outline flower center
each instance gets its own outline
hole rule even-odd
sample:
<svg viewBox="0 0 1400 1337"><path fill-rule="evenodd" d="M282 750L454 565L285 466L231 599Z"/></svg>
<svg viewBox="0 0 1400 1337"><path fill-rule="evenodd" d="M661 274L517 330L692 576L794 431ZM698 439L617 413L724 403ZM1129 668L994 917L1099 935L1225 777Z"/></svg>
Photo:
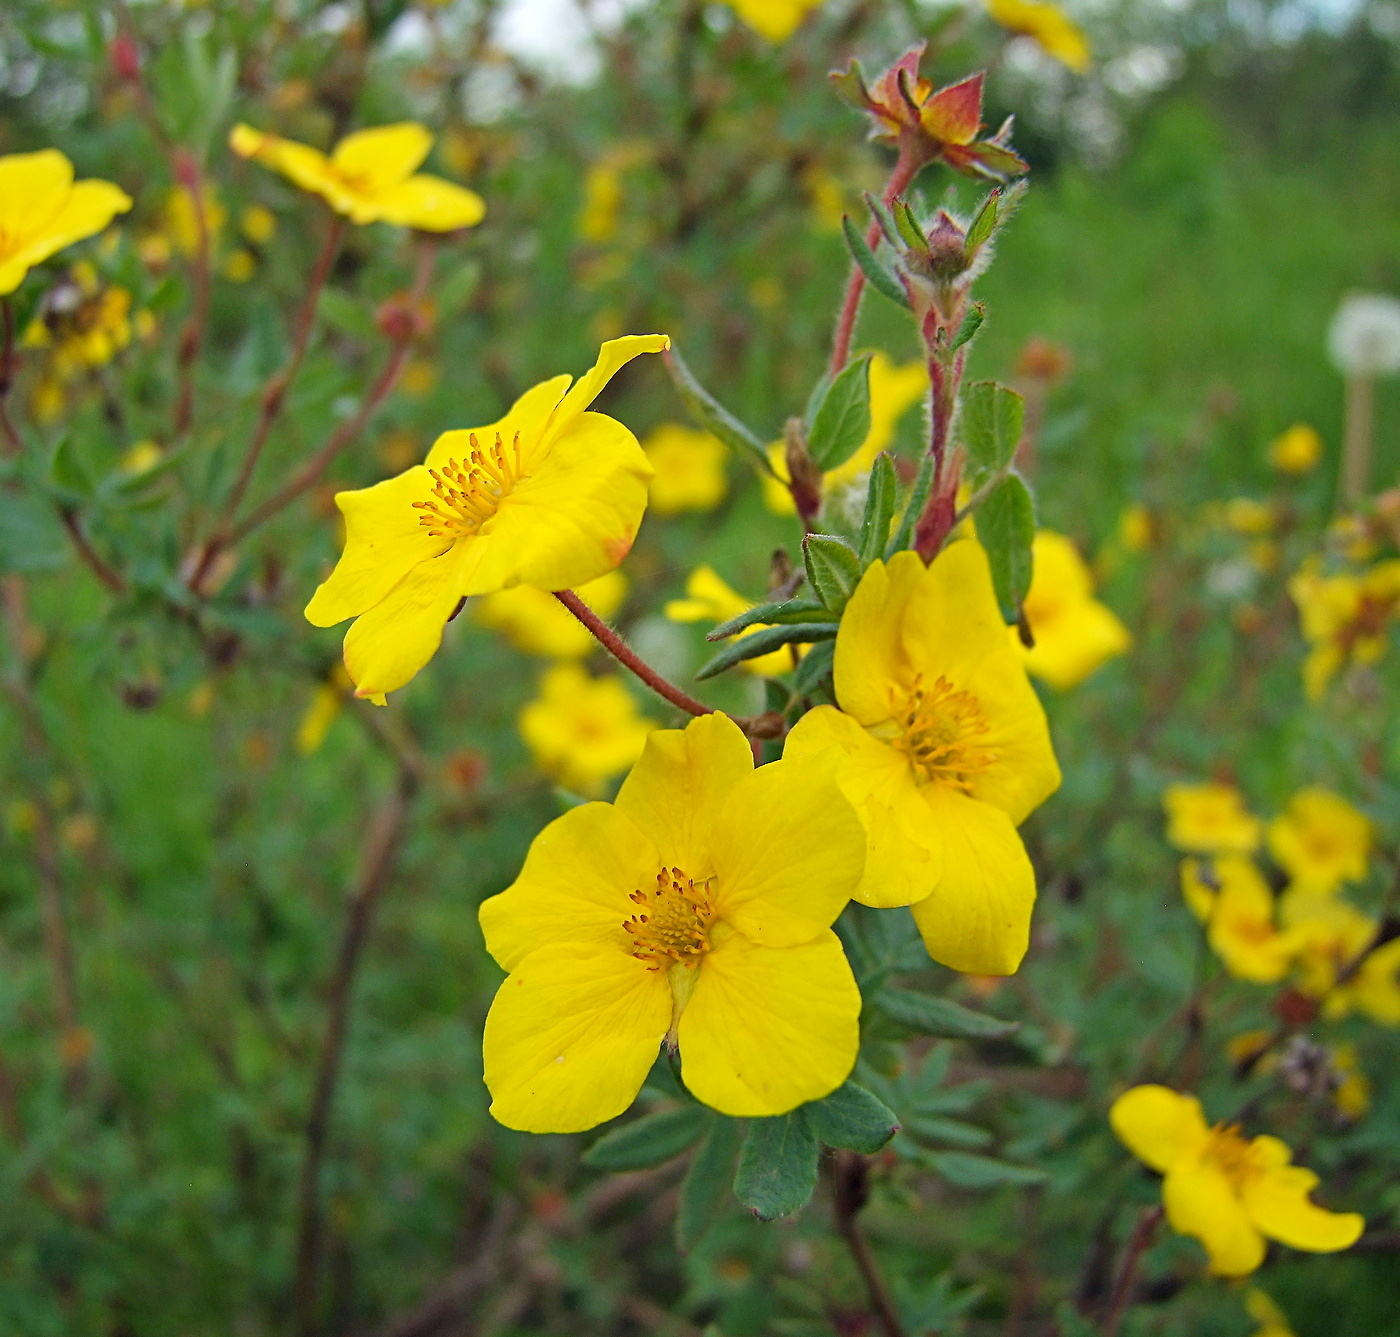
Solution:
<svg viewBox="0 0 1400 1337"><path fill-rule="evenodd" d="M658 872L654 889L635 890L629 897L640 909L622 924L623 929L632 939L632 955L638 959L652 962L651 970L658 970L678 964L693 970L702 955L710 950L709 931L715 917L709 894L709 880L698 882L688 878L681 869L673 867Z"/></svg>
<svg viewBox="0 0 1400 1337"><path fill-rule="evenodd" d="M976 740L989 731L989 725L976 697L967 691L956 689L941 675L927 690L920 674L903 710L895 716L900 731L893 741L927 780L970 793L974 777L995 761L995 754L977 747Z"/></svg>
<svg viewBox="0 0 1400 1337"><path fill-rule="evenodd" d="M1217 1124L1209 1131L1203 1157L1211 1162L1230 1179L1238 1181L1252 1168L1253 1149L1249 1141L1240 1134L1238 1124Z"/></svg>
<svg viewBox="0 0 1400 1337"><path fill-rule="evenodd" d="M472 451L463 464L452 458L441 469L429 468L434 484L431 499L412 503L413 507L421 511L420 524L431 536L456 539L474 536L483 524L495 515L502 501L521 480L520 435L516 433L508 448L498 431L494 446L482 449L475 433L468 435Z"/></svg>

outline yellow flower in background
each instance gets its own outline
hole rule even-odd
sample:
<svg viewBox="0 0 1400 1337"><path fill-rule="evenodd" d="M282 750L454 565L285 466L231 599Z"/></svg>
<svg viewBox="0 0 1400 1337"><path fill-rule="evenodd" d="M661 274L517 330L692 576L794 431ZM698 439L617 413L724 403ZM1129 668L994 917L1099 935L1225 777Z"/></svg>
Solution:
<svg viewBox="0 0 1400 1337"><path fill-rule="evenodd" d="M1281 472L1294 475L1300 475L1311 471L1319 461L1323 450L1323 442L1317 430L1306 424L1295 424L1286 430L1269 445L1268 456L1270 464Z"/></svg>
<svg viewBox="0 0 1400 1337"><path fill-rule="evenodd" d="M612 241L617 234L624 201L624 179L627 172L648 160L653 151L650 144L643 141L621 143L612 147L590 165L584 179L582 208L579 216L578 229L580 239L590 244L599 245Z"/></svg>
<svg viewBox="0 0 1400 1337"><path fill-rule="evenodd" d="M978 543L964 539L948 545L927 568L913 551L870 565L845 610L835 646L834 677L838 707L819 706L801 719L788 737L785 755L831 757L843 791L865 823L869 843L866 872L855 899L874 906L909 905L932 958L967 974L1004 975L1015 972L1026 950L1035 891L1034 872L1016 828L1061 782L1042 706L1008 637L995 597L986 555Z"/></svg>
<svg viewBox="0 0 1400 1337"><path fill-rule="evenodd" d="M275 236L277 224L276 216L265 205L253 204L244 208L240 216L240 230L246 239L256 245L264 245Z"/></svg>
<svg viewBox="0 0 1400 1337"><path fill-rule="evenodd" d="M1167 1221L1176 1232L1196 1238L1206 1250L1212 1274L1244 1277L1257 1269L1264 1259L1266 1239L1311 1252L1333 1252L1349 1248L1363 1232L1364 1219L1356 1213L1335 1213L1315 1206L1308 1197L1319 1181L1314 1172L1291 1164L1291 1151L1281 1140L1265 1134L1246 1140L1235 1125L1207 1125L1199 1100L1158 1085L1138 1085L1120 1095L1108 1113L1115 1134L1139 1160L1163 1175L1163 1200Z"/></svg>
<svg viewBox="0 0 1400 1337"><path fill-rule="evenodd" d="M1270 823L1267 834L1269 853L1290 878L1294 888L1323 894L1333 891L1343 882L1364 880L1372 842L1372 826L1368 818L1340 796L1315 785L1299 791L1290 800L1284 812Z"/></svg>
<svg viewBox="0 0 1400 1337"><path fill-rule="evenodd" d="M239 157L254 158L285 176L297 186L323 198L333 210L359 225L379 221L429 231L445 232L476 225L485 214L485 204L476 193L438 177L416 172L432 148L433 136L425 127L411 121L354 132L340 141L329 156L309 146L239 124L231 132L229 145Z"/></svg>
<svg viewBox="0 0 1400 1337"><path fill-rule="evenodd" d="M43 296L38 314L25 331L22 342L25 346L48 349L52 371L63 380L85 370L105 365L132 342L131 293L124 287L102 284L93 265L81 261Z"/></svg>
<svg viewBox="0 0 1400 1337"><path fill-rule="evenodd" d="M342 668L336 666L329 676L315 688L311 702L299 723L295 738L296 750L303 756L311 755L321 748L332 725L341 712L349 695L352 684Z"/></svg>
<svg viewBox="0 0 1400 1337"><path fill-rule="evenodd" d="M1246 855L1229 854L1210 859L1185 859L1181 865L1182 895L1197 918L1205 925L1210 946L1233 977L1259 983L1276 983L1288 973L1298 946L1295 935L1278 931L1275 922L1275 898L1259 870Z"/></svg>
<svg viewBox="0 0 1400 1337"><path fill-rule="evenodd" d="M539 770L561 786L586 797L597 797L607 782L635 763L655 723L642 715L632 694L617 676L594 678L576 664L562 663L547 671L540 682L539 694L522 708L517 724Z"/></svg>
<svg viewBox="0 0 1400 1337"><path fill-rule="evenodd" d="M1244 1302L1246 1311L1250 1317L1261 1325L1251 1337L1296 1337L1285 1316L1275 1303L1261 1290L1256 1287L1250 1287L1245 1291Z"/></svg>
<svg viewBox="0 0 1400 1337"><path fill-rule="evenodd" d="M672 621L683 623L706 621L717 625L746 612L756 605L736 592L709 565L702 565L694 570L687 579L685 599L669 600L664 607L665 616ZM747 672L762 676L777 676L794 668L792 649L802 652L802 647L784 646L770 653L740 662ZM756 625L739 632L733 639L741 639L761 629Z"/></svg>
<svg viewBox="0 0 1400 1337"><path fill-rule="evenodd" d="M1151 513L1143 503L1133 503L1124 509L1119 518L1117 530L1117 538L1124 551L1135 553L1143 551L1152 543L1154 528Z"/></svg>
<svg viewBox="0 0 1400 1337"><path fill-rule="evenodd" d="M1358 1011L1383 1026L1400 1026L1400 937L1373 947L1381 925L1335 893L1320 895L1290 889L1280 901L1283 921L1299 940L1297 989L1320 1002L1325 1016L1338 1019Z"/></svg>
<svg viewBox="0 0 1400 1337"><path fill-rule="evenodd" d="M1209 854L1230 853L1251 853L1259 847L1263 823L1246 809L1242 795L1233 785L1210 781L1201 783L1173 783L1165 788L1162 801L1168 819L1167 839L1174 847L1189 853Z"/></svg>
<svg viewBox="0 0 1400 1337"><path fill-rule="evenodd" d="M1332 678L1345 664L1373 665L1381 659L1387 646L1390 625L1400 613L1400 560L1383 561L1358 574L1322 575L1315 557L1304 564L1289 583L1289 592L1299 611L1302 632L1310 650L1302 668L1305 691L1310 700L1319 700Z"/></svg>
<svg viewBox="0 0 1400 1337"><path fill-rule="evenodd" d="M1239 534L1253 536L1270 533L1275 527L1278 520L1272 504L1245 497L1235 497L1225 503L1223 517L1226 527Z"/></svg>
<svg viewBox="0 0 1400 1337"><path fill-rule="evenodd" d="M1071 540L1053 531L1039 530L1033 544L1033 579L1023 606L1036 645L1026 650L1015 628L1008 629L1030 672L1061 691L1077 685L1110 659L1128 651L1133 641L1126 627L1108 607L1093 597L1094 584L1091 572Z"/></svg>
<svg viewBox="0 0 1400 1337"><path fill-rule="evenodd" d="M1092 51L1088 38L1059 5L1043 0L985 0L988 13L998 24L1012 33L1031 38L1049 55L1076 73L1083 74L1091 67Z"/></svg>
<svg viewBox="0 0 1400 1337"><path fill-rule="evenodd" d="M115 184L95 179L74 182L72 161L56 149L0 156L0 297L15 291L29 270L61 250L106 228L116 214L130 210L133 201Z"/></svg>
<svg viewBox="0 0 1400 1337"><path fill-rule="evenodd" d="M1371 1103L1371 1084L1362 1069L1356 1046L1350 1042L1334 1045L1332 1052L1332 1066L1338 1080L1333 1093L1333 1102L1339 1114L1350 1122L1357 1122L1369 1112Z"/></svg>
<svg viewBox="0 0 1400 1337"><path fill-rule="evenodd" d="M655 428L643 442L643 448L655 472L649 488L649 505L659 515L672 515L690 511L709 511L721 504L728 492L727 447L710 433L667 422Z"/></svg>
<svg viewBox="0 0 1400 1337"><path fill-rule="evenodd" d="M619 565L631 547L644 510L651 469L631 430L606 415L586 411L616 372L636 356L669 347L666 335L629 336L603 345L596 365L570 388L571 376L560 375L527 391L499 422L477 429L444 432L431 448L426 463L367 489L337 493L336 502L345 519L346 543L338 565L309 602L304 615L317 627L356 618L345 639L345 662L359 695L383 705L385 693L406 685L437 651L445 625L462 598L526 584L547 591L585 584Z"/></svg>
<svg viewBox="0 0 1400 1337"><path fill-rule="evenodd" d="M879 454L892 444L898 424L906 412L929 392L929 381L926 367L920 361L897 366L882 352L876 352L870 361L870 388L871 425L865 441L847 461L823 475L823 490L826 495L839 491L869 472ZM784 445L780 441L768 447L769 460L777 476L763 478L764 501L775 514L788 515L795 513L791 496L785 484L788 477Z"/></svg>
<svg viewBox="0 0 1400 1337"><path fill-rule="evenodd" d="M860 880L865 842L859 823L825 769L784 759L755 770L749 741L727 716L711 713L678 730L654 731L613 804L591 803L568 811L536 836L516 883L481 906L487 949L508 974L492 1005L484 1031L485 1076L495 1117L508 1127L535 1132L574 1132L592 1127L625 1111L639 1091L664 1039L679 1047L684 1084L698 1099L730 1116L776 1116L831 1092L847 1078L857 1057L860 995L832 924Z"/></svg>
<svg viewBox="0 0 1400 1337"><path fill-rule="evenodd" d="M169 245L185 256L192 256L199 250L201 242L200 213L202 205L204 240L212 249L227 220L227 211L219 199L217 191L211 186L204 185L197 204L194 192L184 185L176 185L166 197L163 214L163 234Z"/></svg>
<svg viewBox="0 0 1400 1337"><path fill-rule="evenodd" d="M133 444L121 457L120 466L122 472L134 477L148 472L159 464L164 459L164 453L158 442L150 439L144 439Z"/></svg>
<svg viewBox="0 0 1400 1337"><path fill-rule="evenodd" d="M809 12L817 8L823 0L724 0L744 22L771 43L783 43L794 33Z"/></svg>
<svg viewBox="0 0 1400 1337"><path fill-rule="evenodd" d="M849 211L846 192L840 179L817 163L804 170L801 180L814 218L821 230L837 234L842 230L844 218Z"/></svg>
<svg viewBox="0 0 1400 1337"><path fill-rule="evenodd" d="M523 585L485 595L473 605L473 617L481 625L501 633L508 642L523 653L557 659L572 659L586 657L598 645L591 633L549 592ZM609 621L624 602L628 583L620 571L611 571L595 580L579 586L574 592L601 618Z"/></svg>

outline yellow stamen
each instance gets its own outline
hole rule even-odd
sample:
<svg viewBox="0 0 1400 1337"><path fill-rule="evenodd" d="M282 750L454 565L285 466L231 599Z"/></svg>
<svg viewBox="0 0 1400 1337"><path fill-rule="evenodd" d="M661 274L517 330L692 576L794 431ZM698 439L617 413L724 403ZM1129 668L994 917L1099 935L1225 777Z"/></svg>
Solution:
<svg viewBox="0 0 1400 1337"><path fill-rule="evenodd" d="M431 499L412 503L413 507L421 511L420 523L431 536L456 539L472 536L495 515L503 499L510 494L523 477L520 455L520 437L518 431L508 448L498 432L493 447L482 449L475 433L468 435L472 451L464 464L452 458L441 468L429 468L429 473L434 482Z"/></svg>
<svg viewBox="0 0 1400 1337"><path fill-rule="evenodd" d="M633 891L629 898L642 909L622 924L623 929L632 939L633 957L653 963L650 968L655 971L677 964L693 970L702 955L710 950L709 931L714 919L714 910L710 902L708 881L697 882L688 878L681 869L673 867L659 871L654 889Z"/></svg>
<svg viewBox="0 0 1400 1337"><path fill-rule="evenodd" d="M900 732L893 740L894 746L905 752L914 766L930 781L970 793L974 777L995 760L995 753L975 748L974 740L990 730L978 699L967 690L959 690L941 676L926 690L920 674L903 708L894 713Z"/></svg>

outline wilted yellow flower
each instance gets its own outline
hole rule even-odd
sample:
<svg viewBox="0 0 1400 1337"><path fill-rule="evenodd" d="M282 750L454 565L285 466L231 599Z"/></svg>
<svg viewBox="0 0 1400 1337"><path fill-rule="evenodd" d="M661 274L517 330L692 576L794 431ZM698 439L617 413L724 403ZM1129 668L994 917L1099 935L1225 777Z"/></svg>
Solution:
<svg viewBox="0 0 1400 1337"><path fill-rule="evenodd" d="M1180 872L1183 897L1197 918L1206 926L1208 942L1233 977L1260 983L1272 983L1281 980L1288 972L1297 949L1296 937L1275 927L1275 898L1259 870L1247 856L1227 853L1211 859L1183 859Z"/></svg>
<svg viewBox="0 0 1400 1337"><path fill-rule="evenodd" d="M46 149L38 152L0 156L0 297L14 291L30 269L74 243L102 231L115 215L130 210L133 201L115 184L95 179L74 182L72 161L56 149Z"/></svg>
<svg viewBox="0 0 1400 1337"><path fill-rule="evenodd" d="M1012 33L1031 38L1049 55L1076 73L1084 74L1090 68L1092 53L1088 38L1059 5L1043 0L985 0L988 12L997 23Z"/></svg>
<svg viewBox="0 0 1400 1337"><path fill-rule="evenodd" d="M787 739L785 755L831 757L841 786L865 824L869 844L865 876L854 898L875 906L910 905L930 956L960 972L1002 976L1016 971L1028 945L1035 877L1017 828L1061 783L1043 708L1008 637L996 600L986 556L979 543L961 539L946 547L926 569L919 555L907 551L870 565L844 611L835 646L834 681L838 707L819 706L800 720Z"/></svg>
<svg viewBox="0 0 1400 1337"><path fill-rule="evenodd" d="M655 428L643 442L643 448L655 472L649 488L649 504L657 514L672 515L688 511L710 511L721 503L728 492L727 447L712 434L668 422Z"/></svg>
<svg viewBox="0 0 1400 1337"><path fill-rule="evenodd" d="M1245 1291L1244 1302L1248 1315L1262 1325L1252 1337L1296 1337L1285 1316L1275 1303L1262 1291L1255 1287L1250 1287Z"/></svg>
<svg viewBox="0 0 1400 1337"><path fill-rule="evenodd" d="M561 663L548 670L541 680L539 694L521 709L518 726L539 770L565 788L587 797L596 797L607 782L635 763L655 723L641 714L631 693L617 676L594 678L576 664Z"/></svg>
<svg viewBox="0 0 1400 1337"><path fill-rule="evenodd" d="M1280 1139L1267 1135L1246 1139L1235 1125L1207 1125L1198 1099L1159 1085L1138 1085L1120 1095L1108 1115L1115 1133L1138 1159L1163 1175L1163 1202L1168 1223L1176 1232L1197 1238L1208 1254L1212 1274L1244 1277L1257 1269L1264 1259L1266 1238L1311 1252L1332 1252L1350 1248L1364 1229L1364 1219L1356 1213L1334 1213L1315 1206L1308 1197L1319 1181L1314 1172L1291 1164L1291 1151Z"/></svg>
<svg viewBox="0 0 1400 1337"><path fill-rule="evenodd" d="M241 157L254 158L285 176L296 185L323 198L332 209L359 225L379 221L429 231L443 232L476 225L485 214L485 204L476 193L438 177L416 172L430 151L434 136L419 123L407 122L354 132L340 141L329 156L309 146L239 124L230 132L230 148Z"/></svg>
<svg viewBox="0 0 1400 1337"><path fill-rule="evenodd" d="M524 653L557 659L572 659L587 656L598 645L592 635L551 593L524 585L487 594L475 602L472 614L481 625L500 632L511 644ZM575 592L597 615L607 621L621 608L627 590L627 581L620 571L611 571L595 580L579 586Z"/></svg>
<svg viewBox="0 0 1400 1337"><path fill-rule="evenodd" d="M1023 608L1035 642L1033 649L1025 649L1015 628L1009 631L1030 672L1058 689L1068 689L1083 681L1106 661L1129 650L1133 641L1126 627L1108 607L1093 597L1094 585L1092 574L1071 540L1053 531L1039 530L1033 544L1033 578Z"/></svg>
<svg viewBox="0 0 1400 1337"><path fill-rule="evenodd" d="M1251 853L1259 847L1262 833L1262 822L1247 811L1242 795L1233 785L1210 781L1201 783L1173 783L1164 790L1162 802L1168 818L1167 839L1175 847L1189 853L1211 854L1228 853Z"/></svg>
<svg viewBox="0 0 1400 1337"><path fill-rule="evenodd" d="M786 41L796 30L808 13L820 5L823 0L724 0L745 23L769 41L776 44Z"/></svg>
<svg viewBox="0 0 1400 1337"><path fill-rule="evenodd" d="M749 610L754 604L737 593L709 565L702 565L694 570L687 579L685 599L669 600L664 607L665 616L675 622L688 623L708 621L717 625ZM740 662L745 671L762 676L775 676L790 671L794 666L793 652L801 653L801 648L784 646L777 650ZM740 639L760 630L758 625L740 631L734 639Z"/></svg>
<svg viewBox="0 0 1400 1337"><path fill-rule="evenodd" d="M754 769L749 742L731 719L712 713L679 730L655 731L613 804L593 803L571 809L537 835L515 884L483 904L480 915L488 950L509 975L492 1004L484 1035L484 1067L495 1118L510 1127L533 1132L572 1132L590 1128L623 1112L639 1091L664 1039L679 1049L684 1083L697 1098L732 1117L773 1117L831 1092L848 1077L857 1055L860 994L831 925L860 879L864 842L860 824L823 768L785 760Z"/></svg>
<svg viewBox="0 0 1400 1337"><path fill-rule="evenodd" d="M1400 560L1382 561L1358 575L1347 573L1330 576L1321 575L1316 559L1308 560L1289 583L1289 592L1299 610L1302 633L1311 648L1302 668L1305 690L1310 700L1319 700L1332 678L1345 664L1372 665L1379 661L1387 647L1389 627L1400 612Z"/></svg>
<svg viewBox="0 0 1400 1337"><path fill-rule="evenodd" d="M523 394L501 421L475 430L447 431L436 440L425 463L367 489L336 494L345 521L347 544L335 569L309 602L305 615L317 627L356 618L345 639L345 661L358 695L383 704L384 694L405 685L437 651L445 625L463 598L524 584L551 591L587 583L617 566L629 551L644 510L651 469L634 435L619 421L586 410L616 372L634 357L670 346L665 335L631 336L603 345L596 365L570 389L571 377L562 374Z"/></svg>
<svg viewBox="0 0 1400 1337"><path fill-rule="evenodd" d="M1270 822L1267 835L1270 854L1290 878L1294 888L1326 895L1345 881L1359 881L1365 878L1372 840L1372 827L1369 819L1340 796L1315 785L1299 791L1290 800L1285 812Z"/></svg>
<svg viewBox="0 0 1400 1337"><path fill-rule="evenodd" d="M1306 424L1295 424L1285 431L1270 444L1268 454L1270 464L1281 472L1296 475L1307 473L1315 467L1322 454L1323 442L1317 430Z"/></svg>

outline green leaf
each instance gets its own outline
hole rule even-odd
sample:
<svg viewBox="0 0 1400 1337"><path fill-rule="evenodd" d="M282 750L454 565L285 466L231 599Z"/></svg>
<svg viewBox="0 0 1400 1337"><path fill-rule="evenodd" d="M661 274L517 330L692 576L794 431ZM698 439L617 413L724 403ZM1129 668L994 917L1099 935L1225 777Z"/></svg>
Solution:
<svg viewBox="0 0 1400 1337"><path fill-rule="evenodd" d="M961 323L948 351L954 352L971 342L980 330L985 320L986 310L985 302L974 303Z"/></svg>
<svg viewBox="0 0 1400 1337"><path fill-rule="evenodd" d="M678 1156L701 1137L713 1117L707 1109L696 1104L688 1104L677 1108L646 1115L611 1131L592 1145L582 1157L583 1164L599 1169L621 1171L651 1167Z"/></svg>
<svg viewBox="0 0 1400 1337"><path fill-rule="evenodd" d="M808 446L813 461L824 471L838 467L851 457L868 436L871 422L869 371L871 355L866 354L849 363L834 379L824 395L811 424Z"/></svg>
<svg viewBox="0 0 1400 1337"><path fill-rule="evenodd" d="M893 1111L883 1102L863 1088L848 1080L831 1095L803 1107L812 1130L818 1139L826 1145L874 1155L899 1131L899 1122Z"/></svg>
<svg viewBox="0 0 1400 1337"><path fill-rule="evenodd" d="M1001 190L993 190L987 196L967 232L964 249L970 254L975 254L994 233L998 220L998 207L1001 194Z"/></svg>
<svg viewBox="0 0 1400 1337"><path fill-rule="evenodd" d="M813 590L825 606L834 613L840 613L859 582L863 571L859 557L845 540L833 535L809 534L803 538L803 552L808 580Z"/></svg>
<svg viewBox="0 0 1400 1337"><path fill-rule="evenodd" d="M1018 393L993 381L978 381L968 387L962 400L961 436L974 469L997 472L1009 466L1021 439L1024 420L1024 400Z"/></svg>
<svg viewBox="0 0 1400 1337"><path fill-rule="evenodd" d="M825 619L829 614L824 605L814 599L792 599L783 602L769 603L758 605L715 627L705 638L709 641L723 640L755 624L774 625Z"/></svg>
<svg viewBox="0 0 1400 1337"><path fill-rule="evenodd" d="M892 460L888 454L882 452L874 462L869 477L866 502L859 538L859 560L862 568L866 567L883 553L888 537L896 499L897 479Z"/></svg>
<svg viewBox="0 0 1400 1337"><path fill-rule="evenodd" d="M988 1130L960 1120L916 1113L907 1120L906 1131L920 1141L945 1144L963 1148L985 1147L992 1139L992 1135Z"/></svg>
<svg viewBox="0 0 1400 1337"><path fill-rule="evenodd" d="M677 1248L686 1254L698 1243L713 1220L728 1192L738 1153L741 1125L740 1121L722 1116L714 1120L693 1154L680 1188L675 1228Z"/></svg>
<svg viewBox="0 0 1400 1337"><path fill-rule="evenodd" d="M1034 505L1025 483L1016 474L1010 474L989 493L976 511L977 534L988 554L995 589L1002 614L1008 624L1014 624L1019 618L1020 609L1030 585L1033 571L1032 547L1035 533Z"/></svg>
<svg viewBox="0 0 1400 1337"><path fill-rule="evenodd" d="M50 455L49 466L49 480L56 490L71 497L88 497L92 491L92 482L81 459L71 434L65 433L56 442Z"/></svg>
<svg viewBox="0 0 1400 1337"><path fill-rule="evenodd" d="M854 261L872 288L888 299L906 310L912 310L910 301L898 277L882 264L865 240L854 222L848 216L843 218L843 230L848 249Z"/></svg>
<svg viewBox="0 0 1400 1337"><path fill-rule="evenodd" d="M741 1202L761 1220L771 1220L794 1213L810 1200L816 1185L820 1147L804 1109L800 1108L786 1115L752 1120L741 1153L734 1188Z"/></svg>
<svg viewBox="0 0 1400 1337"><path fill-rule="evenodd" d="M680 397L694 417L708 430L733 449L747 455L760 472L770 475L774 473L768 459L766 447L756 434L725 408L696 380L674 344L664 358L665 364Z"/></svg>
<svg viewBox="0 0 1400 1337"><path fill-rule="evenodd" d="M911 543L915 524L927 501L933 482L933 456L926 453L922 459L906 506L895 534L886 547L885 554L886 561L896 552L907 549Z"/></svg>
<svg viewBox="0 0 1400 1337"><path fill-rule="evenodd" d="M805 623L768 627L739 638L732 642L705 664L695 675L698 681L713 677L740 662L766 654L787 644L798 644L833 639L837 633L839 623L829 621L818 623Z"/></svg>
<svg viewBox="0 0 1400 1337"><path fill-rule="evenodd" d="M829 685L834 666L835 640L827 640L813 646L802 658L793 676L793 697L797 700L811 695L826 681Z"/></svg>
<svg viewBox="0 0 1400 1337"><path fill-rule="evenodd" d="M0 573L30 573L61 568L71 556L68 541L49 501L28 491L6 491L0 504Z"/></svg>
<svg viewBox="0 0 1400 1337"><path fill-rule="evenodd" d="M325 287L317 298L317 318L320 323L332 329L359 337L372 337L375 332L375 321L373 311L363 302L336 288Z"/></svg>
<svg viewBox="0 0 1400 1337"><path fill-rule="evenodd" d="M927 250L929 243L912 209L904 199L895 199L891 210L899 233L909 246L918 250Z"/></svg>
<svg viewBox="0 0 1400 1337"><path fill-rule="evenodd" d="M1008 1185L1026 1186L1043 1182L1047 1176L1041 1170L1015 1165L971 1152L949 1151L928 1153L927 1162L941 1177L957 1187L976 1190Z"/></svg>
<svg viewBox="0 0 1400 1337"><path fill-rule="evenodd" d="M947 999L896 987L887 987L879 992L874 999L875 1005L889 1017L908 1029L921 1034L952 1038L981 1039L1000 1039L1012 1034L1020 1023L1006 1021L971 1010Z"/></svg>

